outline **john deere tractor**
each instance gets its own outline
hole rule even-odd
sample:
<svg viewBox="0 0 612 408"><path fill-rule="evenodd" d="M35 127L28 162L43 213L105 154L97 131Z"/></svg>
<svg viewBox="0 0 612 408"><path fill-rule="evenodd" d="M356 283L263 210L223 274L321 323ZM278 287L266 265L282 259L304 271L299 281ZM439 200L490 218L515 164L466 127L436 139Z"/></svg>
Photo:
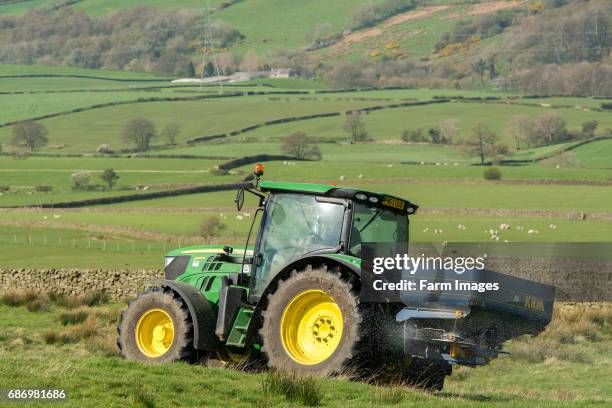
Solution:
<svg viewBox="0 0 612 408"><path fill-rule="evenodd" d="M430 389L440 389L453 364L479 365L496 356L501 343L511 336L506 329L495 332L495 321L470 297L460 304L439 298L435 307L432 302L378 303L361 302L359 295L362 283L362 242L408 242L408 216L416 211L417 206L406 200L389 195L328 185L259 181L264 166L257 164L253 184L239 189L236 197L237 209L241 211L246 193L253 194L259 202L244 246L199 245L175 250L165 256L165 280L130 303L119 324L118 344L124 358L151 363L185 360L222 363L264 361L269 367L317 375L332 375L354 364L356 371L372 374L392 372L394 377L413 382ZM529 322L520 326L536 333L549 321L552 301L547 300L540 314L526 308L530 313L521 315L525 308L506 309L514 319ZM259 225L253 244L249 244L253 230ZM543 288L535 287L531 291L541 292Z"/></svg>

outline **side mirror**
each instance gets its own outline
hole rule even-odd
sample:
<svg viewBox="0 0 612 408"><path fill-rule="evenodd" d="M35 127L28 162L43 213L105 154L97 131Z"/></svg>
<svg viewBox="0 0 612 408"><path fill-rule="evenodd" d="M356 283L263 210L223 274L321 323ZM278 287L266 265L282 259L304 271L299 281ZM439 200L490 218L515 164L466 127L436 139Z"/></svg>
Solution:
<svg viewBox="0 0 612 408"><path fill-rule="evenodd" d="M236 207L238 211L241 211L242 208L244 203L244 189L242 186L237 192L236 198L235 199Z"/></svg>

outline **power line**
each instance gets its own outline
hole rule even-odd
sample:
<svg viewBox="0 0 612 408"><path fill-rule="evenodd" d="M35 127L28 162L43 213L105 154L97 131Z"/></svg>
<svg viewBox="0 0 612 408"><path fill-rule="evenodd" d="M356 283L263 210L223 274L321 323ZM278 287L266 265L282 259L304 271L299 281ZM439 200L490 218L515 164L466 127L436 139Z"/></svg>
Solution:
<svg viewBox="0 0 612 408"><path fill-rule="evenodd" d="M219 79L218 83L219 87L219 93L223 93L223 87L220 70L218 65L216 53L214 51L214 44L212 39L213 35L210 22L210 15L209 0L205 0L205 5L204 3L205 11L204 38L204 42L202 52L202 57L201 78L200 89L202 89L204 84L205 70L206 64L207 50L211 49L210 50L211 56L211 61L213 65L214 72Z"/></svg>

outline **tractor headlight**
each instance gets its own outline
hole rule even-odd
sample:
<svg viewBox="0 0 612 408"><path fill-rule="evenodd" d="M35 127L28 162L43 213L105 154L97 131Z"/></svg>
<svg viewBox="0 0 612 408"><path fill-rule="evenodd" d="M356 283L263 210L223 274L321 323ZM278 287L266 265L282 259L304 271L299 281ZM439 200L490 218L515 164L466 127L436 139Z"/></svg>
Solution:
<svg viewBox="0 0 612 408"><path fill-rule="evenodd" d="M164 262L164 268L166 267L174 261L175 257L165 257Z"/></svg>
<svg viewBox="0 0 612 408"><path fill-rule="evenodd" d="M354 195L357 200L364 201L367 199L367 195L363 193L358 193Z"/></svg>
<svg viewBox="0 0 612 408"><path fill-rule="evenodd" d="M373 203L374 204L378 203L379 202L379 198L375 196L370 196L369 198L369 202Z"/></svg>

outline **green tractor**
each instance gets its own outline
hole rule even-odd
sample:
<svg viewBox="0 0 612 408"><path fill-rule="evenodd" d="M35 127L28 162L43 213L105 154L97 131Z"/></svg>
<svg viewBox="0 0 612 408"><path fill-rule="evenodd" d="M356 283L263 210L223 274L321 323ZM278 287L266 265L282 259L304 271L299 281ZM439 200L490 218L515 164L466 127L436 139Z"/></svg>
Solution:
<svg viewBox="0 0 612 408"><path fill-rule="evenodd" d="M485 348L455 334L451 341L446 337L469 312L464 306L460 315L455 304L443 308L447 313L418 315L425 309L398 304L371 304L360 301L362 242L406 242L408 238L408 216L416 211L417 206L406 200L388 195L326 185L259 181L264 166L256 165L254 185L240 188L235 199L240 212L247 192L255 195L259 203L244 247L201 245L173 250L165 258L165 279L157 286L140 295L123 313L118 329L118 346L126 359L155 363L181 360L214 364L265 362L269 367L311 375L329 375L341 372L350 366L356 371L372 375L391 371L395 380L399 377L431 389L441 389L445 375L450 374L452 364L479 365L496 356L495 350L503 338ZM443 332L435 338L419 336L419 329L431 334L432 327ZM257 221L260 225L253 246L248 243ZM412 328L407 339L406 323Z"/></svg>

